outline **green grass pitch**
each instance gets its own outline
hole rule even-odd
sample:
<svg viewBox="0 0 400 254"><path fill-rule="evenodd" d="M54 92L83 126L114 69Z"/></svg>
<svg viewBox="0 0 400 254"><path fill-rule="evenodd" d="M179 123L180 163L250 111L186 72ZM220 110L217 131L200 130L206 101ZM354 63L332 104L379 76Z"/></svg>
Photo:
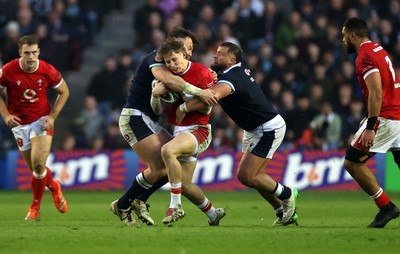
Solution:
<svg viewBox="0 0 400 254"><path fill-rule="evenodd" d="M393 220L383 229L370 229L366 227L377 213L377 209L368 196L362 192L301 192L298 201L299 225L272 229L271 224L275 218L273 211L255 191L235 192L210 192L206 194L216 207L226 207L227 215L221 222L220 227L208 227L206 216L186 199L182 198L186 216L171 227L162 226L161 220L169 203L169 193L161 191L154 194L149 200L151 213L157 224L151 227L143 224L138 228L126 228L109 210L109 203L120 196L123 192L90 192L68 191L64 193L69 203L69 211L65 214L58 213L54 206L49 192L45 193L41 211L41 221L24 221L27 209L31 201L31 192L14 192L0 191L0 254L29 253L29 254L64 253L78 254L83 253L122 253L126 254L169 253L177 254L208 253L308 253L363 253L399 253L400 245L400 219ZM389 193L395 203L399 204L400 193Z"/></svg>

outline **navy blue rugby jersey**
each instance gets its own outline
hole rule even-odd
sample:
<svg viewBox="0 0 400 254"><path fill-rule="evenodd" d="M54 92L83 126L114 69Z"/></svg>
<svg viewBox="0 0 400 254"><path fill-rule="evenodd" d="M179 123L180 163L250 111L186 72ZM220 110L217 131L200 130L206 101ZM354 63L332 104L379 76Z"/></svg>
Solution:
<svg viewBox="0 0 400 254"><path fill-rule="evenodd" d="M232 93L220 100L220 104L229 117L241 128L247 131L253 130L264 123L274 118L278 113L267 100L261 88L254 79L250 70L239 63L224 71L222 75L218 79L217 83L226 83L231 87Z"/></svg>
<svg viewBox="0 0 400 254"><path fill-rule="evenodd" d="M150 102L151 95L152 91L152 82L155 78L151 72L151 68L158 66L164 66L163 61L158 61L155 59L157 51L158 50L154 50L143 58L138 67L136 71L133 79L130 86L126 101L125 108L132 108L140 110L148 116L154 121L158 121L159 116L154 113L151 107Z"/></svg>

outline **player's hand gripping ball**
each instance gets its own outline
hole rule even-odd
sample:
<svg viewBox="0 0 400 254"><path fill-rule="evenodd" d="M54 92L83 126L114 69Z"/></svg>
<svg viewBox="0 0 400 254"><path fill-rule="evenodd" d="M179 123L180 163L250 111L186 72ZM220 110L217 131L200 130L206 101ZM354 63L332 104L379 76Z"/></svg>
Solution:
<svg viewBox="0 0 400 254"><path fill-rule="evenodd" d="M173 104L178 101L179 97L177 93L168 89L165 95L161 96L160 95L160 99L163 103L168 104ZM159 81L156 79L155 78L152 82L152 86L153 88L157 85Z"/></svg>

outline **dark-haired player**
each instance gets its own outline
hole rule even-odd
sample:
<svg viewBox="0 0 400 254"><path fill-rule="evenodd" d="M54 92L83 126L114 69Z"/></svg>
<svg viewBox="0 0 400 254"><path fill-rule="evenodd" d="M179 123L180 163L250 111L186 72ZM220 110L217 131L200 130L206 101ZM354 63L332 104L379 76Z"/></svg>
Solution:
<svg viewBox="0 0 400 254"><path fill-rule="evenodd" d="M297 189L287 187L273 180L269 175L265 173L266 168L275 151L277 150L285 135L286 125L284 120L267 100L253 76L250 70L243 65L242 60L242 50L235 44L228 42L224 42L220 44L214 57L214 63L212 69L220 73L217 83L211 88L216 94L222 107L229 117L240 127L244 129L243 148L243 154L237 172L237 176L240 182L246 186L256 189L261 195L265 199L272 205L276 212L277 216L273 226L285 226L293 223L297 223L298 216L295 209L295 205L298 194ZM179 119L183 119L185 113L195 111L205 105L195 98L177 109L177 114Z"/></svg>
<svg viewBox="0 0 400 254"><path fill-rule="evenodd" d="M150 101L152 90L152 82L155 78L165 84L169 89L197 96L207 103L212 104L216 102L214 93L210 90L203 90L192 85L185 81L180 77L173 74L165 65L157 50L155 50L146 56L142 60L137 69L130 87L126 102L122 110L119 122L120 130L122 135L142 161L148 165L147 169L136 176L128 190L117 200L111 203L110 208L120 219L125 225L137 225L137 223L131 215L132 208L142 221L149 225L153 225L154 221L150 216L146 202L147 198L156 190L168 182L165 166L160 153L162 145L171 140L171 136L158 122L159 116L154 113L150 105ZM191 57L194 43L197 43L197 39L193 33L188 30L181 28L176 28L169 34L168 38L175 38L182 41L185 46L187 57Z"/></svg>
<svg viewBox="0 0 400 254"><path fill-rule="evenodd" d="M343 43L348 53L357 53L356 66L356 74L362 91L367 104L368 119L361 124L351 143L351 146L347 149L344 166L365 192L373 199L380 210L372 222L367 226L373 228L382 228L391 220L399 216L400 212L387 195L379 185L374 175L365 165L366 161L377 153L385 153L389 150L400 150L400 81L390 58L385 50L378 44L370 41L366 22L359 18L355 17L347 20L342 27ZM394 153L395 159L399 153Z"/></svg>

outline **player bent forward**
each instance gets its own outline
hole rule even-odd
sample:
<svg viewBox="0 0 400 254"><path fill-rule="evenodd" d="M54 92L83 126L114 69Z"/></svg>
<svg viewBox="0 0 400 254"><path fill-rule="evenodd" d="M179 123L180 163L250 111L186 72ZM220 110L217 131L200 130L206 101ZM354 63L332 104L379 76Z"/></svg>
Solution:
<svg viewBox="0 0 400 254"><path fill-rule="evenodd" d="M214 58L214 64L210 67L215 71L220 72L217 83L211 88L216 94L222 107L227 114L240 128L244 129L243 146L243 155L240 161L237 173L238 180L246 186L256 189L263 198L274 208L277 217L272 226L284 226L297 223L298 216L296 212L296 201L298 194L297 189L288 187L280 183L273 180L265 171L270 160L282 141L285 135L286 125L284 120L267 100L248 68L246 68L242 62L242 50L235 44L228 42L224 42L220 44ZM195 97L191 100L179 107L176 113L179 119L184 119L185 115L200 108L204 107L204 104Z"/></svg>

